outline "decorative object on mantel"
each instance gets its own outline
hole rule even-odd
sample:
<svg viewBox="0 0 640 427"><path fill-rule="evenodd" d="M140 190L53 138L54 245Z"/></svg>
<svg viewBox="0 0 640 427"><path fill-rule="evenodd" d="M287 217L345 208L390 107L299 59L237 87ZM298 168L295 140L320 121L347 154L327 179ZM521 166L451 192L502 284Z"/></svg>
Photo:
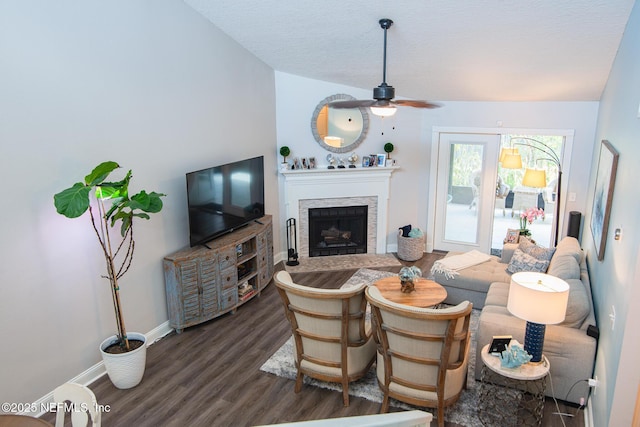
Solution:
<svg viewBox="0 0 640 427"><path fill-rule="evenodd" d="M386 142L388 143L385 143L383 148L385 152L386 154L387 152L387 160L386 164L387 166L391 166L393 162L391 160L390 153L393 152L394 148L394 145L390 142Z"/></svg>
<svg viewBox="0 0 640 427"><path fill-rule="evenodd" d="M298 170L302 169L302 167L300 159L298 157L294 157L293 162L291 168L293 170Z"/></svg>
<svg viewBox="0 0 640 427"><path fill-rule="evenodd" d="M422 277L422 272L419 268L415 266L409 267L402 267L398 275L400 279L402 293L409 293L414 292L415 288L414 279Z"/></svg>
<svg viewBox="0 0 640 427"><path fill-rule="evenodd" d="M335 166L336 160L330 152L328 155L327 153L326 159L329 164L328 169L335 169Z"/></svg>
<svg viewBox="0 0 640 427"><path fill-rule="evenodd" d="M281 164L281 170L287 170L289 169L289 165L286 159L286 157L290 155L291 152L289 147L287 146L282 146L279 151L280 155L284 156L283 157L283 161Z"/></svg>
<svg viewBox="0 0 640 427"><path fill-rule="evenodd" d="M114 181L106 181L113 171L120 168L118 162L106 161L95 167L82 181L54 195L54 203L58 213L68 218L77 218L89 211L92 228L99 242L106 265L106 275L101 276L109 281L115 314L117 334L105 339L99 347L109 378L117 388L126 389L136 386L141 381L144 374L146 359L146 340L145 335L126 331L120 298L120 289L118 280L128 271L132 261L135 245L133 234L133 218L151 219L149 214L161 212L163 205L161 198L164 194L142 190L135 195L129 196L129 185L133 172L129 170L123 179ZM109 229L118 226L121 236L120 240L110 234Z"/></svg>
<svg viewBox="0 0 640 427"><path fill-rule="evenodd" d="M349 168L354 168L356 167L355 164L358 160L359 158L358 156L354 151L347 159L350 164L349 163Z"/></svg>
<svg viewBox="0 0 640 427"><path fill-rule="evenodd" d="M339 157L338 160L338 169L345 169L346 167L344 163L345 163L345 159L343 157Z"/></svg>
<svg viewBox="0 0 640 427"><path fill-rule="evenodd" d="M299 265L298 256L297 245L297 241L296 220L293 218L289 218L286 223L287 237L287 250L288 258L286 264L290 266L294 266Z"/></svg>

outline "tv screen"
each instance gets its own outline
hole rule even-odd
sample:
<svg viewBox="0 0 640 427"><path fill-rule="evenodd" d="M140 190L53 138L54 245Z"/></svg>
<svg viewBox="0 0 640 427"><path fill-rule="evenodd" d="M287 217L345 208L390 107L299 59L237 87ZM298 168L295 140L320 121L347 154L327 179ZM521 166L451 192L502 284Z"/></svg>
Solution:
<svg viewBox="0 0 640 427"><path fill-rule="evenodd" d="M245 225L254 220L264 216L264 163L263 156L253 158L187 173L186 177L190 239L190 247L202 244Z"/></svg>

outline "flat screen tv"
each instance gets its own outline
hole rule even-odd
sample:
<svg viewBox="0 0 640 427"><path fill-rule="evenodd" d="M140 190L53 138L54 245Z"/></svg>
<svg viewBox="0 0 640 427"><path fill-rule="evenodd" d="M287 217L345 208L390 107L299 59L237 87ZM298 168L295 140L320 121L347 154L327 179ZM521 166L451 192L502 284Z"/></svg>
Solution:
<svg viewBox="0 0 640 427"><path fill-rule="evenodd" d="M186 173L190 243L191 247L203 244L243 226L264 216L264 160L262 156L217 166L193 172Z"/></svg>

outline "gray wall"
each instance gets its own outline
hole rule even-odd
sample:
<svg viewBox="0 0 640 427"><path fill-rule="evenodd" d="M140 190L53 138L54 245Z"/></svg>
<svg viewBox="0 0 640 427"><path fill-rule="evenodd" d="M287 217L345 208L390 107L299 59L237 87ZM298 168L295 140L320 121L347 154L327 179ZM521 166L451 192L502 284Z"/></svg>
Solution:
<svg viewBox="0 0 640 427"><path fill-rule="evenodd" d="M638 160L640 152L640 5L637 1L630 17L604 92L601 99L589 188L590 192L589 207L593 202L593 193L600 141L606 138L620 154L615 185L604 260L598 261L589 225L591 220L590 209L584 220L582 243L588 258L598 324L600 328L600 338L595 373L601 383L600 388L592 398L595 426L616 426L631 425L634 405L638 396L638 386L640 382L640 367L637 362L640 349L640 261L638 214L640 207L640 192L638 188ZM615 241L613 237L614 228L623 228L622 240ZM615 306L616 320L613 329L609 316L612 311Z"/></svg>
<svg viewBox="0 0 640 427"><path fill-rule="evenodd" d="M454 102L442 101L443 107L435 110L423 110L411 108L401 108L394 117L384 119L370 114L370 129L366 139L355 151L360 156L376 153L383 153L384 142L391 141L395 147L391 157L396 160L401 168L392 174L388 224L388 250L394 250L397 242L397 227L409 224L427 230L427 213L435 199L435 195L429 195L432 135L432 127L458 127L489 128L499 131L498 121L503 128L544 129L575 129L570 169L563 177L569 192L576 193L576 201L566 203L566 212L574 210L584 212L587 205L587 189L585 185L590 173L592 151L598 107L598 102ZM315 140L311 132L310 124L311 116L318 103L328 96L339 93L345 93L360 99L370 99L371 89L354 88L305 78L276 71L278 145L288 145L292 151L289 161L294 157L315 156L325 168L327 152Z"/></svg>
<svg viewBox="0 0 640 427"><path fill-rule="evenodd" d="M99 362L98 343L116 331L108 283L100 277L105 267L88 216L73 221L56 214L52 195L83 178L100 161L113 160L134 171L132 190L147 189L166 193L164 211L136 226L137 247L132 269L120 282L126 325L130 331L148 332L167 320L161 258L188 244L185 172L263 154L267 166L276 164L274 71L234 42L183 2L174 0L88 2L70 1L0 1L0 174L3 184L0 229L0 336L3 340L0 365L0 400L4 402L32 402ZM275 173L267 173L266 210L278 218L277 186Z"/></svg>

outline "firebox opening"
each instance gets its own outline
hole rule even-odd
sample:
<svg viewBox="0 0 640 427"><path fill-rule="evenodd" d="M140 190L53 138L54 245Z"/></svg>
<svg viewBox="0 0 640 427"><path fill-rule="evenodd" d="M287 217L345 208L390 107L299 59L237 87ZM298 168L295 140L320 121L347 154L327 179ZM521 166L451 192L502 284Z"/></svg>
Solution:
<svg viewBox="0 0 640 427"><path fill-rule="evenodd" d="M316 208L309 208L309 257L367 253L367 228L368 206L359 206Z"/></svg>

